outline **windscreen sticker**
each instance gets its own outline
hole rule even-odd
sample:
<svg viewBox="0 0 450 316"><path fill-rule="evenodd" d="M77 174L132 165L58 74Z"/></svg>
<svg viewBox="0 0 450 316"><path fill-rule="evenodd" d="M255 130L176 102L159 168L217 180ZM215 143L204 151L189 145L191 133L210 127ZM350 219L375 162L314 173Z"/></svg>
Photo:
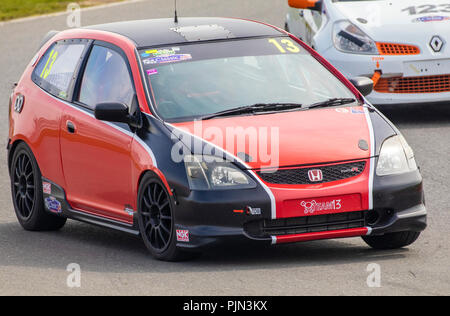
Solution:
<svg viewBox="0 0 450 316"><path fill-rule="evenodd" d="M193 58L192 57L191 54L177 54L169 56L164 56L149 58L144 60L143 63L147 65L163 64L172 63L176 62L189 60Z"/></svg>
<svg viewBox="0 0 450 316"><path fill-rule="evenodd" d="M180 48L178 47L171 47L173 48L165 49L159 49L161 50L156 49L148 50L141 54L141 56L145 58L148 57L156 57L169 56L176 55L180 50Z"/></svg>
<svg viewBox="0 0 450 316"><path fill-rule="evenodd" d="M292 41L288 39L282 39L280 40L272 38L268 40L268 41L276 47L280 52L284 54L288 52L293 53L298 53L301 51L299 47Z"/></svg>
<svg viewBox="0 0 450 316"><path fill-rule="evenodd" d="M150 76L153 75L158 74L158 70L156 69L150 69L146 71L148 73L146 74Z"/></svg>

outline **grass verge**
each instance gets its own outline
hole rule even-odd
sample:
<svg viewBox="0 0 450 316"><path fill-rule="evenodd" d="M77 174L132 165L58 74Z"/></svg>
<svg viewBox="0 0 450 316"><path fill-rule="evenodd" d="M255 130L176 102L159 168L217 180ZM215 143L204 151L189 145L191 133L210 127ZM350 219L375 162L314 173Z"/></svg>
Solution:
<svg viewBox="0 0 450 316"><path fill-rule="evenodd" d="M86 7L122 1L125 0L81 0L77 1L71 0L0 0L0 21L5 21L13 19L37 15L47 14L66 10L69 3L78 3L82 7Z"/></svg>

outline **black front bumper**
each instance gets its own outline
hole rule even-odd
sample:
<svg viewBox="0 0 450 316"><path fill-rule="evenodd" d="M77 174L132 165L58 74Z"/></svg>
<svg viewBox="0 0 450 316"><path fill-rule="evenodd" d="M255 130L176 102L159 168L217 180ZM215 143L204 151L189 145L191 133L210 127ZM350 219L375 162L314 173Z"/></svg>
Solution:
<svg viewBox="0 0 450 316"><path fill-rule="evenodd" d="M379 177L374 177L373 204L373 208L372 212L376 212L378 216L374 223L369 223L372 230L372 235L381 235L387 233L403 231L414 231L419 232L424 230L427 225L427 211L425 205L425 201L423 187L423 181L419 170L405 174Z"/></svg>
<svg viewBox="0 0 450 316"><path fill-rule="evenodd" d="M181 197L175 213L177 222L176 229L188 230L190 237L189 242L178 242L177 246L189 249L203 248L222 243L232 243L257 242L271 244L273 240L272 236L259 231L254 227L265 225L269 222L278 225L277 220L271 220L270 205L266 193L257 188L253 190L212 192L193 192L186 198ZM427 212L425 206L422 179L419 170L405 174L380 177L375 176L373 190L373 209L362 212L364 216L363 220L358 222L358 227L367 227L370 235L382 235L387 233L403 231L423 231L427 225ZM234 210L243 210L247 206L262 208L261 215L253 216L242 213L234 213ZM317 224L313 227L307 228L309 232L321 232ZM354 225L351 216L341 224ZM321 225L329 228L321 231L333 231L335 225ZM288 220L286 225L295 225L290 223L298 223L295 218ZM279 231L286 230L294 231L292 227L284 227ZM357 226L345 226L349 229ZM311 219L319 216L310 216ZM300 229L298 225L295 229Z"/></svg>

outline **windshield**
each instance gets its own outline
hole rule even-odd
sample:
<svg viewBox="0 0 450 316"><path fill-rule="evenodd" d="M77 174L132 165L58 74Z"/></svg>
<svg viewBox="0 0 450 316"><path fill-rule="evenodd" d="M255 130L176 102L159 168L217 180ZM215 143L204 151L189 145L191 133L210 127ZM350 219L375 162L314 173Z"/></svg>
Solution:
<svg viewBox="0 0 450 316"><path fill-rule="evenodd" d="M253 104L294 103L309 104L326 101L332 98L356 98L349 89L304 49L288 37L264 38L190 44L174 47L164 47L140 50L140 54L146 75L150 93L157 112L163 119L175 121L191 120L215 113Z"/></svg>

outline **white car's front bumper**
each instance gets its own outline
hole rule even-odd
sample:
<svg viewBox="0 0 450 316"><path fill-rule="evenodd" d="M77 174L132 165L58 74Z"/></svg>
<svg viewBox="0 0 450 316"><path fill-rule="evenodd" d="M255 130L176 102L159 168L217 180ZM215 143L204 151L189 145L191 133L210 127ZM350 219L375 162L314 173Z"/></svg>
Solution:
<svg viewBox="0 0 450 316"><path fill-rule="evenodd" d="M414 80L415 84L401 93L388 93L394 89L388 89L383 92L377 92L376 90L381 91L380 86L376 86L374 91L366 98L375 105L392 104L417 103L440 102L450 102L450 57L443 54L435 54L428 52L422 53L419 55L403 55L399 56L381 55L364 55L345 53L339 51L332 46L325 51L320 53L348 78L359 76L363 76L372 77L377 70L381 70L382 74L381 78L415 78L435 76L443 76L436 79L436 84L445 92L434 93L428 92L434 90L421 87L422 81L418 81ZM423 91L420 93L409 93L408 90L413 91L415 88Z"/></svg>

